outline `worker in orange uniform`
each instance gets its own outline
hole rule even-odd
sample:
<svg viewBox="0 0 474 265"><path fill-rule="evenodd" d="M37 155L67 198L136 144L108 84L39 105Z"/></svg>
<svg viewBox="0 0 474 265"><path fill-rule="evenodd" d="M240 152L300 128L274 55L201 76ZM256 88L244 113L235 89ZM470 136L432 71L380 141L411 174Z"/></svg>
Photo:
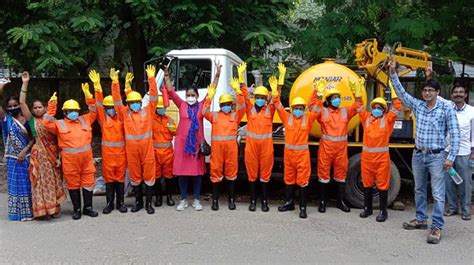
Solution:
<svg viewBox="0 0 474 265"><path fill-rule="evenodd" d="M65 119L54 119L57 109L57 98L55 92L49 101L47 113L44 117L43 124L48 131L56 135L58 139L58 145L61 150L62 166L62 170L74 209L72 218L76 220L80 219L82 214L92 217L97 217L98 213L94 211L92 206L93 196L92 191L95 185L94 175L95 170L91 145L92 135L92 130L91 126L94 122L96 118L96 109L93 96L89 90L89 85L83 82L82 87L89 110L88 114L79 115L80 107L78 102L72 99L65 101L62 108ZM81 200L80 189L82 188L83 202L84 206L81 214Z"/></svg>
<svg viewBox="0 0 474 265"><path fill-rule="evenodd" d="M300 187L299 218L307 218L306 206L307 204L307 188L311 173L311 163L308 142L309 135L313 124L319 114L313 109L309 112L306 112L306 100L300 97L295 97L290 103L291 113L287 112L281 103L277 87L277 81L273 75L269 81L272 92L274 103L285 128L284 166L284 181L286 186L285 193L285 203L277 208L279 212L291 211L295 209L293 197L294 186L296 185Z"/></svg>
<svg viewBox="0 0 474 265"><path fill-rule="evenodd" d="M246 101L247 127L245 153L245 163L249 182L250 198L249 211L256 211L256 201L257 197L256 190L256 182L259 178L262 188L262 211L267 212L269 211L267 200L268 194L268 184L272 171L274 161L272 135L273 133L273 119L275 111L275 106L269 97L269 93L267 88L263 86L259 86L254 90L255 104L251 103L249 94L245 82L245 76L246 64L242 63L238 68L238 75ZM282 87L285 77L286 69L283 64L278 64L279 76L278 85Z"/></svg>
<svg viewBox="0 0 474 265"><path fill-rule="evenodd" d="M340 91L334 88L326 89L327 84L326 79L322 78L316 83L317 91L316 95L312 98L315 102L314 110L319 112L317 119L321 126L322 133L318 151L318 175L321 191L321 199L318 211L322 213L326 212L327 187L330 180L330 175L331 167L333 167L333 177L337 184L338 194L337 207L345 212L350 212L350 208L344 203L345 183L348 166L348 160L347 147L348 143L347 138L348 125L351 119L363 109L363 105L361 99L363 84L362 78L357 86L351 86L356 101L351 105L346 107L340 107L341 101L341 95ZM318 99L322 96L322 102Z"/></svg>
<svg viewBox="0 0 474 265"><path fill-rule="evenodd" d="M102 140L102 172L106 187L106 206L103 210L103 214L109 214L114 208L114 199L116 195L116 209L123 213L127 213L127 208L124 204L124 183L127 164L126 160L125 137L123 126L123 121L122 116L118 115L114 107L113 97L110 95L103 98L102 90L100 82L100 75L93 69L89 74L89 78L93 82L95 93L98 121L101 126ZM112 75L112 87L116 86L119 89L118 75Z"/></svg>
<svg viewBox="0 0 474 265"><path fill-rule="evenodd" d="M375 98L371 103L371 113L363 109L359 114L364 131L361 165L362 182L364 187L364 209L360 216L362 218L366 218L372 214L372 203L374 182L379 191L380 197L380 211L376 219L377 222L383 222L388 218L387 209L388 191L390 184L390 166L391 164L389 150L389 143L393 128L398 115L402 109L402 104L390 84L392 99L394 99L392 109L388 110L387 103L383 97Z"/></svg>
<svg viewBox="0 0 474 265"><path fill-rule="evenodd" d="M237 177L238 169L238 157L237 134L238 127L242 118L245 113L245 100L240 87L238 78L231 79L231 86L234 90L237 96L237 107L233 111L234 99L230 94L224 93L219 98L219 102L220 110L216 112L212 112L210 108L211 104L216 92L216 88L212 83L208 89L208 94L206 98L202 112L204 117L211 122L212 126L211 139L210 178L213 187L212 198L212 205L211 209L216 212L219 208L218 202L219 192L219 184L224 177L228 182L228 192L229 196L228 203L228 207L231 211L236 209L235 200L234 184Z"/></svg>
<svg viewBox="0 0 474 265"><path fill-rule="evenodd" d="M127 162L130 175L131 183L134 189L135 199L135 203L130 212L137 212L144 207L142 192L140 185L143 181L145 184L146 195L145 208L148 214L153 214L155 210L152 206L153 188L155 181L155 163L152 133L153 135L153 124L154 116L158 99L158 92L155 77L156 69L153 65L148 65L146 71L148 79L150 99L149 105L145 108L141 108L141 104L142 96L137 92L126 88L127 92L126 98L127 106L122 106L122 100L118 86L112 88L112 94L116 111L121 115L124 122L125 137L126 141ZM111 69L111 78L116 78L117 73L115 69Z"/></svg>
<svg viewBox="0 0 474 265"><path fill-rule="evenodd" d="M166 89L162 89L163 96L159 96L156 108L156 114L154 115L153 130L154 156L155 154L156 172L155 170L156 181L154 186L156 198L155 206L160 207L162 204L162 191L161 178L164 177L166 190L165 189L166 197L166 202L168 206L173 206L175 203L171 195L171 190L173 174L172 175L174 153L172 141L176 133L176 123L170 116L166 115L166 109L169 105Z"/></svg>

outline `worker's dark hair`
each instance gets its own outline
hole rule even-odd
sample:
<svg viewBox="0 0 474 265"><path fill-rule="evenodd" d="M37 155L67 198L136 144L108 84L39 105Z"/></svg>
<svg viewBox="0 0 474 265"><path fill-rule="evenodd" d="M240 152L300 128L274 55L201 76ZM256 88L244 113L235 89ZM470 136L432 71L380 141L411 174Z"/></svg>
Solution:
<svg viewBox="0 0 474 265"><path fill-rule="evenodd" d="M440 84L437 81L433 79L431 79L427 80L423 85L422 88L429 87L431 87L438 91L439 91L441 87L440 88Z"/></svg>
<svg viewBox="0 0 474 265"><path fill-rule="evenodd" d="M194 86L189 87L186 89L186 93L190 90L194 91L197 95L199 98L199 94L198 89L197 87L193 85Z"/></svg>
<svg viewBox="0 0 474 265"><path fill-rule="evenodd" d="M465 93L469 93L469 85L468 83L459 81L460 82L458 82L452 87L451 92L452 94L454 90L455 89L459 87L463 88Z"/></svg>

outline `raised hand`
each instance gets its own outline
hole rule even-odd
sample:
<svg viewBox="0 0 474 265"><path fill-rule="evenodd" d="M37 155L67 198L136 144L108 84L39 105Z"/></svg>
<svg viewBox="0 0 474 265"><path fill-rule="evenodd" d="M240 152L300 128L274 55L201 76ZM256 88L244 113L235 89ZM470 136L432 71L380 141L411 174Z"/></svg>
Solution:
<svg viewBox="0 0 474 265"><path fill-rule="evenodd" d="M113 83L118 83L119 81L118 71L115 70L115 68L111 68L110 70L110 74L109 75Z"/></svg>
<svg viewBox="0 0 474 265"><path fill-rule="evenodd" d="M54 92L52 96L50 97L49 102L52 103L56 103L57 101L57 95L56 97L57 92Z"/></svg>
<svg viewBox="0 0 474 265"><path fill-rule="evenodd" d="M245 83L245 73L247 66L248 65L244 62L242 63L237 67L239 80L240 83Z"/></svg>
<svg viewBox="0 0 474 265"><path fill-rule="evenodd" d="M233 78L230 80L230 84L233 89L236 93L236 94L240 95L241 93L240 85L239 80L238 78Z"/></svg>
<svg viewBox="0 0 474 265"><path fill-rule="evenodd" d="M82 83L81 87L83 92L86 99L92 99L93 97L94 96L90 93L89 88L89 84L87 83Z"/></svg>
<svg viewBox="0 0 474 265"><path fill-rule="evenodd" d="M28 72L27 71L23 71L25 72L22 72L21 76L23 84L24 83L28 83L30 79L30 76Z"/></svg>
<svg viewBox="0 0 474 265"><path fill-rule="evenodd" d="M156 67L153 65L147 65L146 72L148 78L152 78L153 77L154 79L156 72Z"/></svg>
<svg viewBox="0 0 474 265"><path fill-rule="evenodd" d="M272 91L272 97L278 97L279 95L277 87L278 87L278 81L276 77L275 76L271 76L268 81L269 81L269 84Z"/></svg>
<svg viewBox="0 0 474 265"><path fill-rule="evenodd" d="M210 101L211 100L214 98L216 91L216 87L214 83L211 83L208 87L207 97Z"/></svg>
<svg viewBox="0 0 474 265"><path fill-rule="evenodd" d="M284 64L283 63L279 63L277 68L278 68L279 73L278 84L278 85L282 86L283 84L284 86L285 76L287 70Z"/></svg>

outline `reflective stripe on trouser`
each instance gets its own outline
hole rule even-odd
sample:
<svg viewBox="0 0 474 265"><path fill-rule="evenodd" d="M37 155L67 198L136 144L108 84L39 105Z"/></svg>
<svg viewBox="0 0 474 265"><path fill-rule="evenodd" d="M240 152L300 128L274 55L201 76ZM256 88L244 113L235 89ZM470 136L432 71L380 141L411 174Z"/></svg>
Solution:
<svg viewBox="0 0 474 265"><path fill-rule="evenodd" d="M156 172L155 164L154 151L152 139L148 138L149 139L138 141L127 141L126 150L127 148L127 163L129 170L131 183L135 186L140 184L143 180L147 186L153 186L155 182L155 170Z"/></svg>
<svg viewBox="0 0 474 265"><path fill-rule="evenodd" d="M341 182L345 182L347 173L348 165L347 141L338 142L328 141L321 138L318 153L318 178L320 182L324 183L328 183L330 180L330 172L332 166L333 168L333 176L335 181Z"/></svg>
<svg viewBox="0 0 474 265"><path fill-rule="evenodd" d="M77 153L73 153L61 152L62 164L62 170L64 178L66 182L67 189L92 188L95 186L95 181L94 176L96 171L94 166L92 150Z"/></svg>
<svg viewBox="0 0 474 265"><path fill-rule="evenodd" d="M389 189L390 183L390 156L388 151L382 152L369 152L364 150L362 153L361 162L361 174L363 186L366 188L372 187L376 185L377 189L384 191Z"/></svg>
<svg viewBox="0 0 474 265"><path fill-rule="evenodd" d="M224 177L229 180L233 180L236 178L238 170L238 147L237 142L233 141L213 141L211 146L210 169L210 177L212 183L220 182Z"/></svg>
<svg viewBox="0 0 474 265"><path fill-rule="evenodd" d="M156 169L155 174L155 178L158 179L162 177L168 178L172 178L173 176L172 171L173 173L173 165L174 151L172 146L170 146L166 148L154 148L155 166Z"/></svg>
<svg viewBox="0 0 474 265"><path fill-rule="evenodd" d="M311 172L311 166L309 149L298 150L284 149L284 181L286 185L297 185L301 187L304 187L308 185Z"/></svg>
<svg viewBox="0 0 474 265"><path fill-rule="evenodd" d="M154 143L154 148L167 148L172 147L172 143L170 142L166 142L168 143Z"/></svg>
<svg viewBox="0 0 474 265"><path fill-rule="evenodd" d="M86 146L74 148L64 148L61 150L65 153L69 153L71 154L83 152L90 150L91 150L91 145L86 145Z"/></svg>
<svg viewBox="0 0 474 265"><path fill-rule="evenodd" d="M272 138L268 138L263 140L259 140L251 138L247 138L246 142L245 153L245 163L249 182L254 182L260 177L260 182L266 182L270 181L270 179L273 167L274 161L273 145Z"/></svg>

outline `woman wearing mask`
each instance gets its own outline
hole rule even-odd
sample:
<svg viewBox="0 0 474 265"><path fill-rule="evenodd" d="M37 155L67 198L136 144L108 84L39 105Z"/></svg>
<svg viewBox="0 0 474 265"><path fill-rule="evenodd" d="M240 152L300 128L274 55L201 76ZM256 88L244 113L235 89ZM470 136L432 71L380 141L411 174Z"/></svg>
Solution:
<svg viewBox="0 0 474 265"><path fill-rule="evenodd" d="M31 186L28 173L29 164L30 150L34 143L33 139L30 136L30 132L27 119L23 116L18 97L12 96L6 101L6 111L0 106L0 116L3 132L3 139L5 147L5 154L7 165L8 197L8 219L12 221L25 221L32 220L33 216L32 211L31 190ZM22 75L22 90L24 91L28 85L29 79L28 73L24 72ZM3 93L3 84L0 88L0 100Z"/></svg>
<svg viewBox="0 0 474 265"><path fill-rule="evenodd" d="M181 211L188 207L187 199L188 187L188 182L193 181L193 196L194 200L192 206L197 211L203 210L200 201L200 196L202 177L205 172L205 165L204 156L199 154L199 145L204 141L203 120L202 110L205 102L198 102L198 89L194 87L186 88L186 101L182 100L173 89L167 68L165 68L165 84L171 98L179 109L179 122L176 133L175 144L175 153L173 165L173 174L178 177L181 199L177 207L177 211ZM217 87L219 77L222 66L218 63L215 64L216 71L212 86Z"/></svg>
<svg viewBox="0 0 474 265"><path fill-rule="evenodd" d="M46 112L46 108L42 101L38 100L34 100L32 106L32 112L28 107L26 99L27 95L27 86L21 89L20 100L21 111L23 115L29 122L29 126L35 141L31 151L29 173L32 189L32 206L34 218L43 218L48 219L51 217L56 218L60 216L60 205L66 198L64 190L63 181L60 169L59 152L56 136L46 130L42 123L43 117ZM26 72L22 75L29 79L28 73Z"/></svg>

